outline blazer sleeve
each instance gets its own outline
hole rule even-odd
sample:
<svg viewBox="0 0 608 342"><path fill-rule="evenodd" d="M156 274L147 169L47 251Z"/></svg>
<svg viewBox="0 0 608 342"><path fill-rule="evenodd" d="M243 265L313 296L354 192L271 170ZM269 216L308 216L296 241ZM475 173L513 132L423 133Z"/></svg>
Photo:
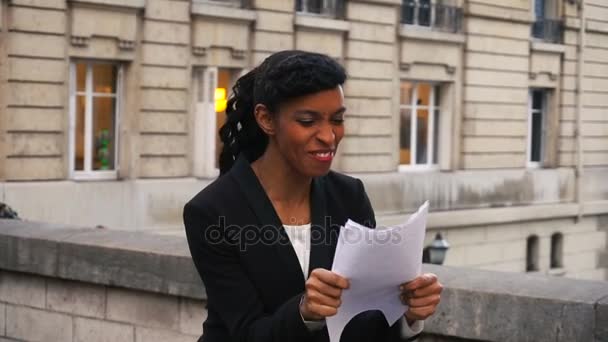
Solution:
<svg viewBox="0 0 608 342"><path fill-rule="evenodd" d="M361 222L365 222L363 224L371 228L376 228L376 224L375 215L373 208L365 190L362 180L357 179L358 183L359 189L362 195L361 196L359 212L361 216ZM390 327L389 336L389 341L414 341L420 337L420 333L405 339L402 338L402 324L406 324L403 319L399 319L395 324Z"/></svg>
<svg viewBox="0 0 608 342"><path fill-rule="evenodd" d="M217 224L217 219L212 219L213 215L206 214L204 209L194 205L190 202L184 208L183 216L189 247L194 263L205 286L208 300L208 307L217 312L228 330L233 342L290 341L309 341L311 334L300 317L299 308L300 295L291 298L271 314L264 313L264 307L254 286L243 270L239 260L238 247L225 241L211 242L205 238L205 230L212 225Z"/></svg>

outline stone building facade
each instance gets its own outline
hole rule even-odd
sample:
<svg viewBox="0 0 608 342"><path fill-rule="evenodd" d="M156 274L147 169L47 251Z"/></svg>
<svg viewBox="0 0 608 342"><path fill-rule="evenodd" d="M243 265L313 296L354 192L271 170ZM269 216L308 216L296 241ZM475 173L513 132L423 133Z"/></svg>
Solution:
<svg viewBox="0 0 608 342"><path fill-rule="evenodd" d="M508 271L529 271L596 279L607 278L608 182L608 4L603 0L82 0L0 0L0 176L3 200L27 219L120 229L167 231L180 229L182 204L216 177L217 129L222 122L225 100L235 79L275 51L294 48L322 52L336 58L346 67L350 77L345 87L347 110L346 134L335 162L335 168L363 179L381 224L397 223L426 199L431 201L428 241L440 230L452 245L445 263Z"/></svg>

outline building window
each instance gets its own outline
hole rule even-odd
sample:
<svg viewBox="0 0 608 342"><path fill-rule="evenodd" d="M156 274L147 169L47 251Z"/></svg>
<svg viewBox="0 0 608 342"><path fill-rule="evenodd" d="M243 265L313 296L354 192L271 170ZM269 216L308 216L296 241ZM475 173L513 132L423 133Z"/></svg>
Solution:
<svg viewBox="0 0 608 342"><path fill-rule="evenodd" d="M421 83L401 81L400 102L400 165L407 168L416 167L429 167L437 164L438 156L438 139L440 111L440 86L428 83Z"/></svg>
<svg viewBox="0 0 608 342"><path fill-rule="evenodd" d="M78 61L71 64L70 83L70 162L71 177L78 179L93 179L116 178L118 166L118 128L118 119L121 89L121 80L122 68L117 64L101 62L83 61Z"/></svg>
<svg viewBox="0 0 608 342"><path fill-rule="evenodd" d="M542 165L544 145L547 101L547 91L536 89L530 91L528 127L528 147L527 151L528 167L538 167Z"/></svg>
<svg viewBox="0 0 608 342"><path fill-rule="evenodd" d="M296 0L296 12L316 15L333 18L340 17L342 16L344 0Z"/></svg>
<svg viewBox="0 0 608 342"><path fill-rule="evenodd" d="M538 39L552 43L561 43L563 34L563 21L557 18L557 7L556 0L534 0L533 3L534 8L533 8L535 20L532 25L532 37Z"/></svg>
<svg viewBox="0 0 608 342"><path fill-rule="evenodd" d="M537 235L532 235L527 238L526 255L526 272L532 272L539 271L539 239Z"/></svg>
<svg viewBox="0 0 608 342"><path fill-rule="evenodd" d="M551 237L551 247L550 264L550 268L554 269L563 267L563 234L559 233L554 233Z"/></svg>
<svg viewBox="0 0 608 342"><path fill-rule="evenodd" d="M219 173L219 156L223 147L218 133L220 129L226 121L226 111L227 101L231 93L232 87L238 78L242 74L242 70L229 68L209 67L195 71L196 87L194 122L194 175L200 177L216 177Z"/></svg>
<svg viewBox="0 0 608 342"><path fill-rule="evenodd" d="M437 1L425 0L403 0L402 5L401 21L404 24L430 28L453 33L461 32L464 12L463 9L457 6L450 5L449 1L435 0Z"/></svg>

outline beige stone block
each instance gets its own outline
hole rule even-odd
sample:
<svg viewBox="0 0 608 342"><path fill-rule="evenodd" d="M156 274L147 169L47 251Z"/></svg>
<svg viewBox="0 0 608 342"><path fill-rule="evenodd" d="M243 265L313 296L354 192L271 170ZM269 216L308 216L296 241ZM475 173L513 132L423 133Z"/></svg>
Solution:
<svg viewBox="0 0 608 342"><path fill-rule="evenodd" d="M176 113L163 113L151 112L147 113L143 112L141 116L140 121L140 132L159 133L187 133L187 123L188 117L186 114Z"/></svg>
<svg viewBox="0 0 608 342"><path fill-rule="evenodd" d="M563 90L575 91L577 86L577 78L574 76L563 76L562 74L561 81L561 86Z"/></svg>
<svg viewBox="0 0 608 342"><path fill-rule="evenodd" d="M387 44L381 43L376 43L359 41L355 41L349 40L346 45L346 58L352 58L364 60L381 61L388 61L392 62L394 58L394 45Z"/></svg>
<svg viewBox="0 0 608 342"><path fill-rule="evenodd" d="M562 152L575 152L576 150L576 140L573 138L567 137L563 137L559 139L559 151Z"/></svg>
<svg viewBox="0 0 608 342"><path fill-rule="evenodd" d="M377 5L369 3L357 2L350 1L346 3L347 7L346 14L348 20L375 23L394 25L398 22L398 7Z"/></svg>
<svg viewBox="0 0 608 342"><path fill-rule="evenodd" d="M583 161L584 165L589 166L608 166L608 152L587 152L584 156Z"/></svg>
<svg viewBox="0 0 608 342"><path fill-rule="evenodd" d="M9 55L14 55L34 57L64 58L65 54L65 37L50 35L44 35L31 33L15 32L11 32L8 41L8 51Z"/></svg>
<svg viewBox="0 0 608 342"><path fill-rule="evenodd" d="M606 115L606 109L604 108L591 108L585 107L582 114L582 119L585 121L608 121L608 117Z"/></svg>
<svg viewBox="0 0 608 342"><path fill-rule="evenodd" d="M465 136L504 137L525 137L527 134L527 122L523 121L508 121L486 120L465 120L463 124L463 131Z"/></svg>
<svg viewBox="0 0 608 342"><path fill-rule="evenodd" d="M352 116L381 116L390 117L393 115L392 110L392 100L388 99L375 99L361 98L345 97L345 103L347 110L347 114L349 118Z"/></svg>
<svg viewBox="0 0 608 342"><path fill-rule="evenodd" d="M47 283L47 309L54 311L66 313L80 316L100 318L104 318L106 301L105 296L105 287L92 284L56 279L50 279ZM79 338L78 328L79 322L76 322L76 338Z"/></svg>
<svg viewBox="0 0 608 342"><path fill-rule="evenodd" d="M588 106L598 107L600 106L608 108L608 93L593 93L585 92L582 97L583 99L583 103Z"/></svg>
<svg viewBox="0 0 608 342"><path fill-rule="evenodd" d="M15 106L30 106L53 107L59 107L63 106L66 94L65 85L33 83L9 83L9 91L8 104Z"/></svg>
<svg viewBox="0 0 608 342"><path fill-rule="evenodd" d="M250 37L250 27L248 23L244 22L237 22L225 20L195 19L193 27L193 38L192 45L196 47L229 47L241 50L246 50L249 45ZM259 40L260 44L272 45L273 41L268 42L264 39L278 39L284 45L286 41L290 39L291 35L278 33L264 32L257 32L254 36L254 41ZM267 51L277 51L282 49L276 47ZM258 50L265 50L262 47Z"/></svg>
<svg viewBox="0 0 608 342"><path fill-rule="evenodd" d="M595 47L604 47L604 48L608 47L608 35L604 33L587 32L585 39L586 46ZM578 32L574 31L566 31L565 36L571 35L578 38ZM572 44L574 45L578 42L574 38ZM565 42L568 43L568 41Z"/></svg>
<svg viewBox="0 0 608 342"><path fill-rule="evenodd" d="M497 71L489 70L467 69L465 72L465 85L488 86L499 86L518 87L522 88L528 86L529 76L527 73L517 73L510 71Z"/></svg>
<svg viewBox="0 0 608 342"><path fill-rule="evenodd" d="M387 79L392 80L395 76L396 71L393 63L387 62L383 62L365 61L349 59L345 61L344 65L351 80L354 78L379 79Z"/></svg>
<svg viewBox="0 0 608 342"><path fill-rule="evenodd" d="M577 104L576 93L573 91L564 90L561 92L562 98L561 104L564 106L576 106Z"/></svg>
<svg viewBox="0 0 608 342"><path fill-rule="evenodd" d="M465 55L464 61L467 68L479 68L500 70L509 71L514 71L529 72L529 57L517 56L495 55L485 53L473 52L467 52Z"/></svg>
<svg viewBox="0 0 608 342"><path fill-rule="evenodd" d="M451 246L445 258L444 265L449 266L466 266L465 259L466 251L467 247L459 246Z"/></svg>
<svg viewBox="0 0 608 342"><path fill-rule="evenodd" d="M164 65L169 66L187 66L190 54L190 51L188 47L178 46L173 46L168 49L166 45L145 43L142 46L142 60L143 64L150 64L160 66Z"/></svg>
<svg viewBox="0 0 608 342"><path fill-rule="evenodd" d="M253 0L253 8L258 9L263 9L284 12L293 12L295 7L295 0L285 0L281 1L271 0Z"/></svg>
<svg viewBox="0 0 608 342"><path fill-rule="evenodd" d="M39 310L25 307L8 305L7 308L6 336L13 339L29 341L72 341L73 334L72 323L72 318L66 315Z"/></svg>
<svg viewBox="0 0 608 342"><path fill-rule="evenodd" d="M473 244L481 244L485 243L487 239L486 234L486 227L469 227L467 228L463 228L451 229L444 233L443 232L444 238L448 240L451 246L467 246Z"/></svg>
<svg viewBox="0 0 608 342"><path fill-rule="evenodd" d="M188 108L188 99L186 91L182 90L154 89L141 89L142 107L143 109L152 110L186 111Z"/></svg>
<svg viewBox="0 0 608 342"><path fill-rule="evenodd" d="M120 49L118 42L115 38L103 37L94 37L93 39L89 40L87 46L83 47L71 45L68 48L68 54L71 58L94 59L100 59L122 61L133 61L136 57L136 49L130 50Z"/></svg>
<svg viewBox="0 0 608 342"><path fill-rule="evenodd" d="M157 19L173 21L188 22L190 21L190 1L155 0L146 0L145 18Z"/></svg>
<svg viewBox="0 0 608 342"><path fill-rule="evenodd" d="M608 151L608 135L605 135L601 136L592 138L588 138L584 137L582 141L583 148L585 151L589 151L598 152Z"/></svg>
<svg viewBox="0 0 608 342"><path fill-rule="evenodd" d="M476 0L477 3L490 5L500 7L508 7L517 9L528 10L530 5L528 0L504 0L499 4L492 0Z"/></svg>
<svg viewBox="0 0 608 342"><path fill-rule="evenodd" d="M368 155L342 155L339 166L341 171L346 172L381 172L394 171L398 168L392 156L393 155L375 155L372 154Z"/></svg>
<svg viewBox="0 0 608 342"><path fill-rule="evenodd" d="M522 231L520 222L515 224L488 226L486 229L486 241L491 242L504 242L518 240L523 239L524 235Z"/></svg>
<svg viewBox="0 0 608 342"><path fill-rule="evenodd" d="M59 9L66 9L66 0L11 0L11 4L16 5L20 5L32 7L50 8Z"/></svg>
<svg viewBox="0 0 608 342"><path fill-rule="evenodd" d="M137 27L137 17L135 12L120 12L102 9L85 7L75 7L72 9L71 32L71 36L87 37L98 36L102 37L119 39L129 41L136 41Z"/></svg>
<svg viewBox="0 0 608 342"><path fill-rule="evenodd" d="M465 118L486 119L499 119L522 120L527 120L528 112L527 104L517 104L519 105L496 103L469 103L464 103L463 113Z"/></svg>
<svg viewBox="0 0 608 342"><path fill-rule="evenodd" d="M416 63L424 65L432 64L440 66L445 69L446 65L453 67L457 67L461 58L462 52L459 46L446 44L439 42L433 42L421 40L404 40L401 45L401 51L400 62L412 64Z"/></svg>
<svg viewBox="0 0 608 342"><path fill-rule="evenodd" d="M593 251L589 251L573 254L564 254L563 258L563 262L564 268L570 271L582 270L591 269L597 268L598 260L598 254L595 250Z"/></svg>
<svg viewBox="0 0 608 342"><path fill-rule="evenodd" d="M586 91L599 91L606 92L608 96L608 79L604 78L584 78L583 81L583 90Z"/></svg>
<svg viewBox="0 0 608 342"><path fill-rule="evenodd" d="M142 326L176 330L179 328L179 317L178 298L164 295L112 288L108 288L106 296L107 300L106 305L106 319L111 320L130 323Z"/></svg>
<svg viewBox="0 0 608 342"><path fill-rule="evenodd" d="M65 82L67 74L67 65L64 61L39 59L21 58L13 58L8 58L8 77L10 80L29 81L60 82Z"/></svg>
<svg viewBox="0 0 608 342"><path fill-rule="evenodd" d="M511 260L522 260L521 265L524 266L524 261L526 257L526 249L527 243L525 239L520 239L520 240L504 242L502 244L502 261Z"/></svg>
<svg viewBox="0 0 608 342"><path fill-rule="evenodd" d="M30 180L47 180L60 179L64 178L64 168L63 159L60 157L31 157L27 158L7 158L5 164L6 165L5 174L7 180L21 181Z"/></svg>
<svg viewBox="0 0 608 342"><path fill-rule="evenodd" d="M139 140L141 148L140 153L144 155L161 155L174 154L186 154L188 149L187 145L189 140L187 135L180 135L142 134Z"/></svg>
<svg viewBox="0 0 608 342"><path fill-rule="evenodd" d="M148 66L143 66L141 70L141 85L145 87L166 88L170 88L189 89L189 76L190 74L186 68L172 68Z"/></svg>
<svg viewBox="0 0 608 342"><path fill-rule="evenodd" d="M47 33L64 34L66 30L66 16L64 11L51 11L25 7L15 7L17 6L11 8L11 13L10 30Z"/></svg>
<svg viewBox="0 0 608 342"><path fill-rule="evenodd" d="M597 250L606 250L606 232L602 231L597 231L595 232L575 233L565 234L563 237L563 252L565 255L585 252Z"/></svg>
<svg viewBox="0 0 608 342"><path fill-rule="evenodd" d="M465 153L463 156L463 169L484 169L507 168L521 168L525 166L526 160L526 156L524 153L520 154L510 153L482 154L469 154Z"/></svg>
<svg viewBox="0 0 608 342"><path fill-rule="evenodd" d="M608 135L608 123L590 122L585 122L587 123L583 123L581 128L582 134L586 137L607 137Z"/></svg>
<svg viewBox="0 0 608 342"><path fill-rule="evenodd" d="M140 177L145 178L165 178L184 177L190 175L190 166L188 160L185 156L164 156L162 157L142 157L140 160Z"/></svg>
<svg viewBox="0 0 608 342"><path fill-rule="evenodd" d="M134 327L129 325L105 321L76 317L78 318L74 318L74 342L130 342L134 341Z"/></svg>
<svg viewBox="0 0 608 342"><path fill-rule="evenodd" d="M63 152L64 137L62 134L52 133L17 133L13 132L7 134L7 156L46 156L59 155Z"/></svg>
<svg viewBox="0 0 608 342"><path fill-rule="evenodd" d="M531 55L531 72L538 73L548 72L554 75L559 75L561 68L561 56L558 54L549 53L534 51Z"/></svg>
<svg viewBox="0 0 608 342"><path fill-rule="evenodd" d="M62 131L64 124L64 115L68 115L62 109L32 108L15 108L7 108L7 129L17 131L21 130L30 131Z"/></svg>
<svg viewBox="0 0 608 342"><path fill-rule="evenodd" d="M528 56L529 52L529 41L509 39L505 38L468 35L467 40L466 47L468 51L483 52L502 53L511 55Z"/></svg>
<svg viewBox="0 0 608 342"><path fill-rule="evenodd" d="M44 308L46 299L45 294L45 278L26 274L4 271L0 272L0 302L33 307Z"/></svg>
<svg viewBox="0 0 608 342"><path fill-rule="evenodd" d="M526 40L530 38L530 26L524 23L518 22L511 22L479 17L468 17L466 24L466 30L468 34L490 36Z"/></svg>
<svg viewBox="0 0 608 342"><path fill-rule="evenodd" d="M496 152L525 152L527 143L526 138L522 137L521 138L501 137L465 137L463 141L463 152L471 153Z"/></svg>
<svg viewBox="0 0 608 342"><path fill-rule="evenodd" d="M312 51L325 54L335 58L343 58L343 36L342 32L337 32L302 30L298 30L296 33L296 44L295 48L299 50Z"/></svg>
<svg viewBox="0 0 608 342"><path fill-rule="evenodd" d="M559 153L558 156L558 162L559 166L564 167L574 166L576 163L575 154L573 153L568 152L566 153Z"/></svg>
<svg viewBox="0 0 608 342"><path fill-rule="evenodd" d="M376 118L367 118L349 117L345 123L345 131L347 135L389 135L393 132L394 126L394 122L390 117Z"/></svg>
<svg viewBox="0 0 608 342"><path fill-rule="evenodd" d="M207 318L207 311L205 302L198 300L193 300L181 297L180 300L180 332L191 335L199 336L203 334L202 325Z"/></svg>
<svg viewBox="0 0 608 342"><path fill-rule="evenodd" d="M528 88L498 88L474 86L466 86L464 89L464 100L474 102L498 103L519 104L523 104L528 102L528 96L529 92Z"/></svg>
<svg viewBox="0 0 608 342"><path fill-rule="evenodd" d="M253 49L263 51L270 51L274 52L289 49L293 49L294 42L291 34L258 31L253 33Z"/></svg>
<svg viewBox="0 0 608 342"><path fill-rule="evenodd" d="M366 41L379 42L394 43L396 39L396 28L394 24L387 25L385 24L381 24L358 22L351 22L350 25L349 35L349 39L363 40Z"/></svg>
<svg viewBox="0 0 608 342"><path fill-rule="evenodd" d="M352 79L347 82L346 83L344 88L345 96L352 97L381 98L391 98L396 94L396 90L392 81L378 80L368 80Z"/></svg>
<svg viewBox="0 0 608 342"><path fill-rule="evenodd" d="M475 266L487 264L497 263L503 261L502 246L499 244L486 243L482 244L472 245L467 246L465 253L465 264L468 266Z"/></svg>
<svg viewBox="0 0 608 342"><path fill-rule="evenodd" d="M163 342L167 341L178 342L190 342L195 341L201 336L183 334L171 331L160 329L153 329L140 327L136 327L135 332L135 342Z"/></svg>
<svg viewBox="0 0 608 342"><path fill-rule="evenodd" d="M285 13L269 11L260 10L256 12L257 16L257 20L255 22L255 29L258 30L291 33L294 31L294 13Z"/></svg>
<svg viewBox="0 0 608 342"><path fill-rule="evenodd" d="M392 153L397 147L397 141L390 136L371 136L367 137L363 136L350 136L346 135L342 140L339 147L339 151L349 154L362 153L368 154L379 153ZM346 124L348 128L348 123L346 123Z"/></svg>
<svg viewBox="0 0 608 342"><path fill-rule="evenodd" d="M608 8L605 7L605 3L599 4L599 3L595 5L594 4L590 4L585 12L588 20L593 20L605 22L608 21Z"/></svg>
<svg viewBox="0 0 608 342"><path fill-rule="evenodd" d="M143 40L149 42L179 44L189 44L190 40L190 25L171 22L163 22L150 20L146 20L144 24L144 33Z"/></svg>

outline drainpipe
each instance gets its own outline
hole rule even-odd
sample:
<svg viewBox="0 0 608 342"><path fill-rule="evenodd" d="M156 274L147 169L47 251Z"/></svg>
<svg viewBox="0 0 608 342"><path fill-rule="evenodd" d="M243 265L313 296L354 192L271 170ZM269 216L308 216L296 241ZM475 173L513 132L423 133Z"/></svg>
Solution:
<svg viewBox="0 0 608 342"><path fill-rule="evenodd" d="M584 56L586 33L585 0L579 0L579 9L580 24L578 42L579 43L578 50L577 77L577 102L576 125L576 200L578 207L577 221L581 221L583 214L583 158L582 129L583 96Z"/></svg>

